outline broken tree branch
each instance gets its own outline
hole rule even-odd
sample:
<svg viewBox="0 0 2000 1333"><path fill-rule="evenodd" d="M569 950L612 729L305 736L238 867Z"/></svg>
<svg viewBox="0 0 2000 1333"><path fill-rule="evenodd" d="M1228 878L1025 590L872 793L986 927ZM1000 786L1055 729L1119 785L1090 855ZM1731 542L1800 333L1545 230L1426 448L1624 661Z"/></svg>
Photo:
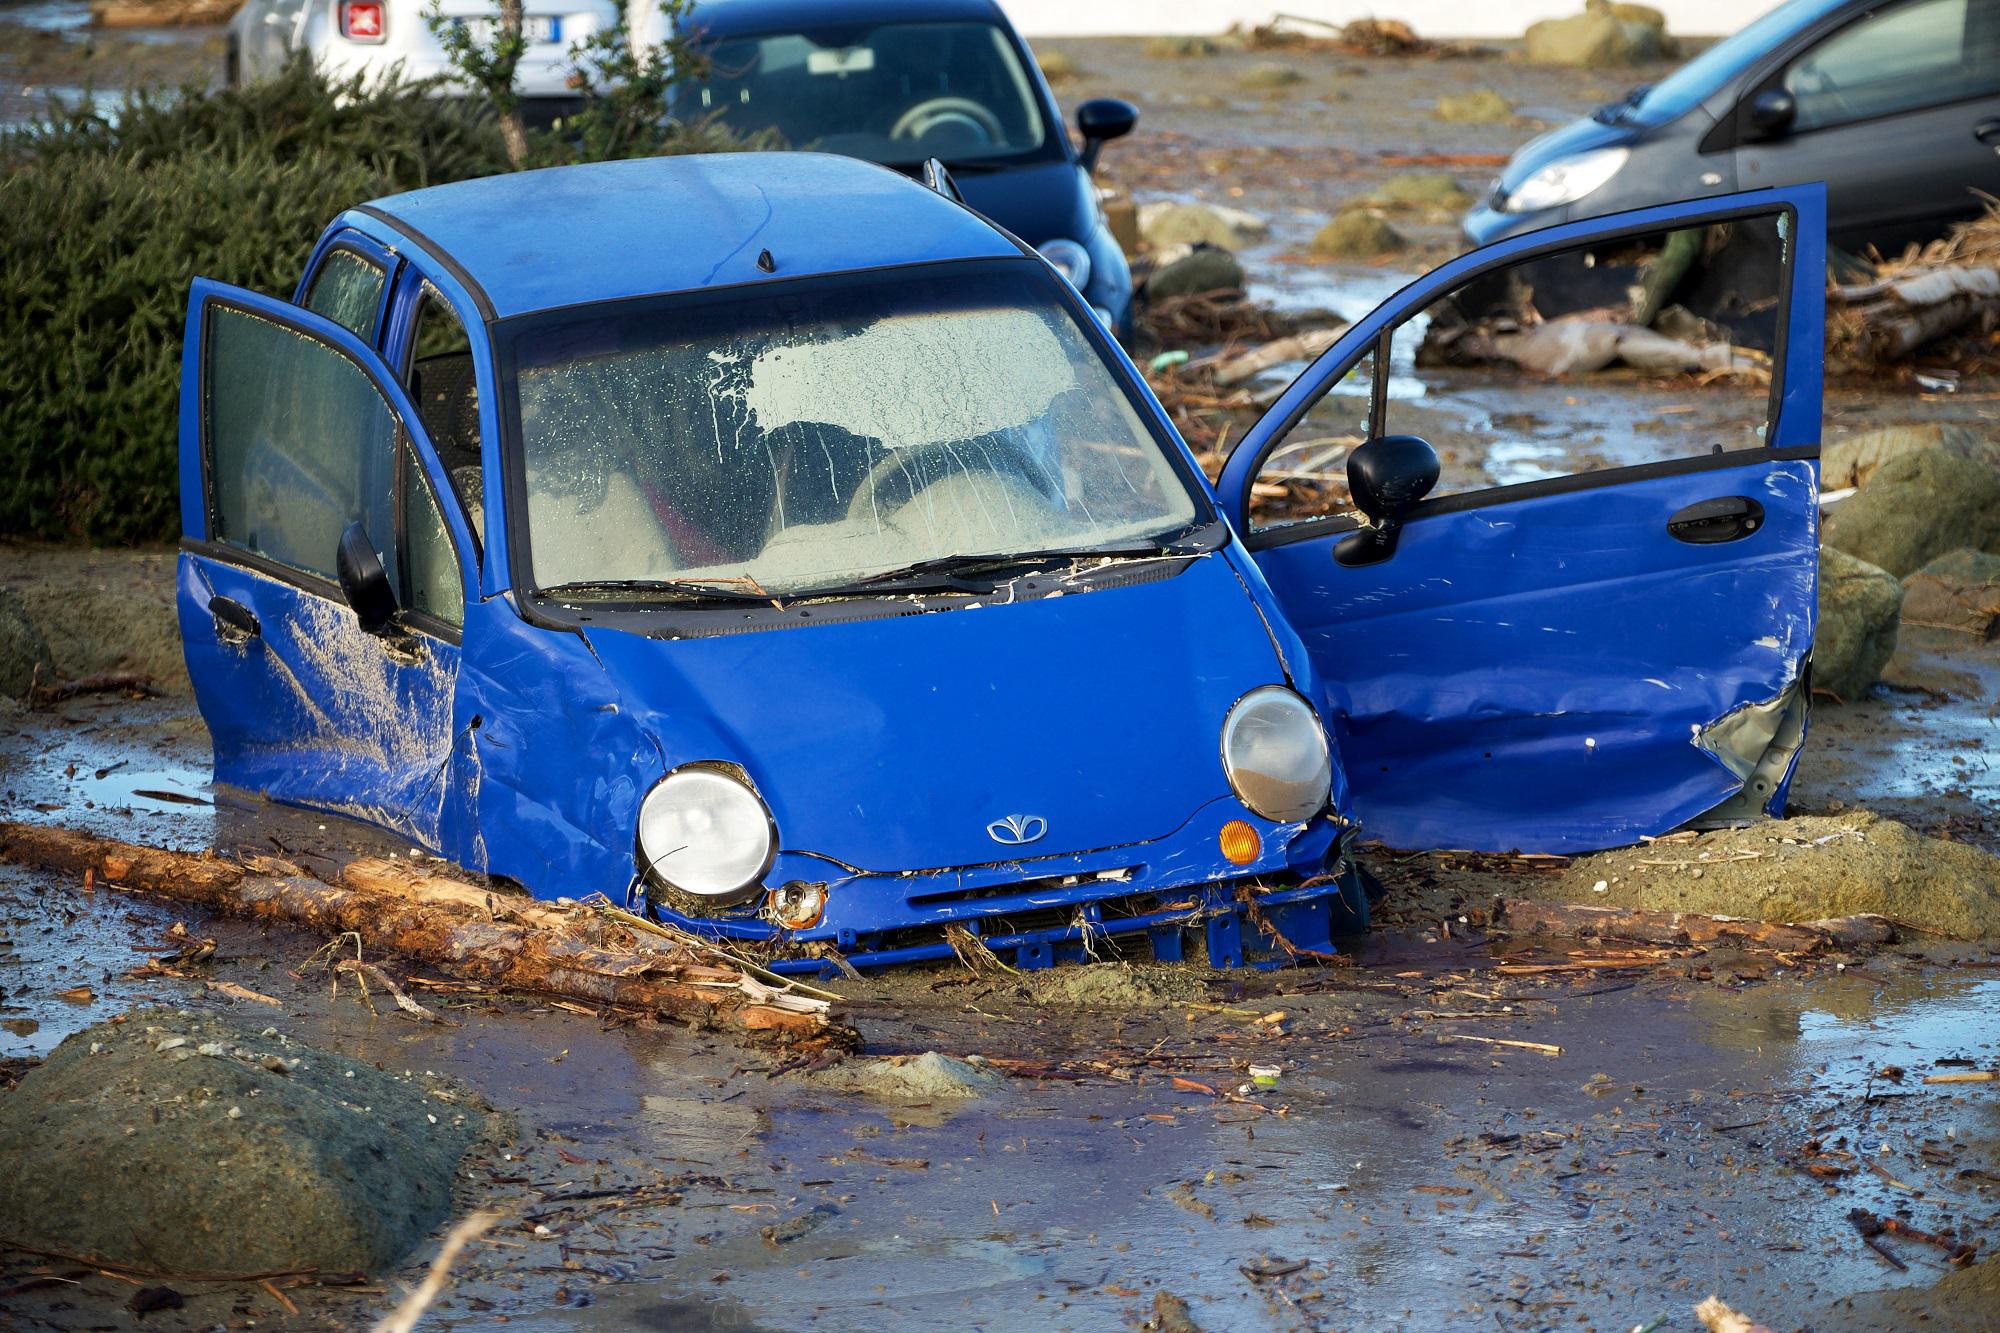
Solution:
<svg viewBox="0 0 2000 1333"><path fill-rule="evenodd" d="M1585 906L1510 899L1501 902L1493 927L1519 935L1543 934L1573 938L1613 938L1651 944L1682 945L1724 943L1789 953L1832 947L1862 947L1891 943L1897 938L1894 926L1882 916L1861 915L1795 924L1772 923L1727 917L1646 909Z"/></svg>
<svg viewBox="0 0 2000 1333"><path fill-rule="evenodd" d="M225 914L286 924L328 935L353 933L370 948L403 954L498 989L536 992L595 1005L632 1009L738 1032L854 1048L860 1037L850 1026L830 1022L825 1001L773 991L739 970L706 964L685 948L656 946L636 934L614 943L596 943L595 913L510 897L397 862L363 859L344 868L337 884L309 878L294 865L264 857L249 865L207 854L182 853L109 840L63 828L0 821L0 860L69 874L92 874L98 884L203 905Z"/></svg>

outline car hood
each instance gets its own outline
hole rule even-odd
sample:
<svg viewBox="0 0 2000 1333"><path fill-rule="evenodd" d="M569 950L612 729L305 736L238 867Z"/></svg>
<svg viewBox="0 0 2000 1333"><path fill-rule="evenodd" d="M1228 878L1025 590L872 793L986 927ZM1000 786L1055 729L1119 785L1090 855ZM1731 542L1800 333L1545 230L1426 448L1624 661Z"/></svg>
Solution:
<svg viewBox="0 0 2000 1333"><path fill-rule="evenodd" d="M1285 679L1276 651L1241 579L1221 553L1196 558L1176 575L1135 582L1017 603L669 641L588 625L582 631L636 722L655 736L668 768L701 759L741 763L772 810L783 850L820 855L869 872L937 869L1107 848L1164 837L1229 788L1219 756L1219 732L1230 704L1253 687ZM1010 816L1044 821L1044 835L1017 849L997 842L987 827Z"/></svg>
<svg viewBox="0 0 2000 1333"><path fill-rule="evenodd" d="M983 173L964 169L953 176L967 204L1032 246L1039 246L1053 239L1064 238L1086 243L1095 219L1087 192L1091 187L1087 176L1072 162L1060 161Z"/></svg>
<svg viewBox="0 0 2000 1333"><path fill-rule="evenodd" d="M1639 126L1607 124L1590 117L1583 117L1561 126L1534 139L1515 152L1501 172L1499 185L1510 193L1535 172L1557 159L1601 148L1632 144Z"/></svg>

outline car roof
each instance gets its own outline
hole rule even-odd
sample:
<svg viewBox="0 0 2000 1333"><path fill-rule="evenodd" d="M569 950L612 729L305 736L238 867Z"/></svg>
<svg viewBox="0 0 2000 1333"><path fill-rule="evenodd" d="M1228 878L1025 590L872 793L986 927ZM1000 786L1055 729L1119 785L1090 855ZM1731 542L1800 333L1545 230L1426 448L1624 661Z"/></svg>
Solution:
<svg viewBox="0 0 2000 1333"><path fill-rule="evenodd" d="M981 21L1007 23L996 0L703 0L685 22L689 29L719 37L746 32L772 32L832 25L865 26L889 22Z"/></svg>
<svg viewBox="0 0 2000 1333"><path fill-rule="evenodd" d="M944 260L1019 255L1019 244L977 215L903 175L856 159L817 153L729 153L646 158L499 174L380 198L355 211L387 223L453 270L452 276L485 297L484 317L492 320L557 307L751 282ZM759 266L767 250L772 268Z"/></svg>

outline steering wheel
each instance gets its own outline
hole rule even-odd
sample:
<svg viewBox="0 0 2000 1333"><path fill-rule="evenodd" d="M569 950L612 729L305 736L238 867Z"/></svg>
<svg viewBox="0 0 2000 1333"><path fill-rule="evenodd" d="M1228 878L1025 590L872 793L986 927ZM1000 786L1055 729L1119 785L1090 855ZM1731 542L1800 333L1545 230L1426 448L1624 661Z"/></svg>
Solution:
<svg viewBox="0 0 2000 1333"><path fill-rule="evenodd" d="M907 493L898 501L881 506L885 518L895 515L914 501L917 495L938 483L982 475L1002 485L1019 491L1037 506L1046 506L1049 500L1028 479L990 464L985 450L973 450L969 459L965 441L944 441L891 450L873 466L850 500L847 522L859 526L878 503L878 491L895 485L896 474L908 472ZM934 471L927 465L948 458L954 465Z"/></svg>
<svg viewBox="0 0 2000 1333"><path fill-rule="evenodd" d="M989 145L1004 141L1005 132L997 117L986 107L970 99L959 97L939 97L926 100L911 107L899 116L890 132L890 138L898 140L923 140L935 130L947 127L969 129L976 133L980 143Z"/></svg>

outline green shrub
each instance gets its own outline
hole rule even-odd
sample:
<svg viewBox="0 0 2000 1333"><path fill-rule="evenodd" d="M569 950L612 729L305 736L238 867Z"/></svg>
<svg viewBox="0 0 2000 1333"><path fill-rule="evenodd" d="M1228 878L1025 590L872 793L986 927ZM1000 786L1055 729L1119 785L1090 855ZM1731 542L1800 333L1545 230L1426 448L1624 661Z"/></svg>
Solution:
<svg viewBox="0 0 2000 1333"><path fill-rule="evenodd" d="M340 210L385 194L507 170L508 163L493 116L416 84L384 89L328 80L301 63L278 78L239 90L182 89L176 96L134 95L108 117L87 109L53 109L47 122L0 134L0 534L111 543L169 540L179 532L177 447L180 356L190 282L200 275L289 298L319 233ZM634 132L618 123L631 108L606 98L568 136L537 137L537 164L604 156L709 151L746 146L709 124Z"/></svg>
<svg viewBox="0 0 2000 1333"><path fill-rule="evenodd" d="M328 82L302 65L280 78L239 91L184 90L177 98L136 95L109 118L86 110L58 111L45 123L0 137L0 525L0 533L117 543L166 539L178 532L177 453L180 354L189 284L197 274L288 297L319 233L341 208L395 191L492 172L505 165L496 133L463 107L410 88L375 92Z"/></svg>

